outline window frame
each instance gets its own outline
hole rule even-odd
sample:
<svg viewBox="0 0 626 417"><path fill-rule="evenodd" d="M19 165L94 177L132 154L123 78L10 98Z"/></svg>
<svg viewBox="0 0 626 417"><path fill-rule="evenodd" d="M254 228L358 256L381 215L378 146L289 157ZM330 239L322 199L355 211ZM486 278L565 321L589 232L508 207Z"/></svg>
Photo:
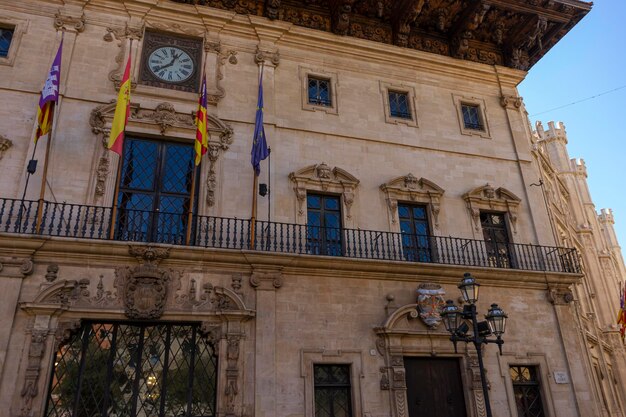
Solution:
<svg viewBox="0 0 626 417"><path fill-rule="evenodd" d="M307 190L306 201L307 253L326 256L343 256L345 252L343 209L343 201L342 195L338 194L316 192ZM338 239L329 239L327 235L331 228L325 224L324 215L327 210L338 213L339 224L338 231ZM311 210L319 211L320 215L320 226L313 226L309 225L309 215ZM316 196L320 198L321 203L319 209L310 208L308 202L310 196ZM328 198L336 199L338 208L337 210L327 209L324 206L324 201ZM317 227L321 230L318 238L314 240L309 237L310 228ZM318 242L316 252L311 251L311 242ZM331 248L338 246L339 250L338 252L332 250ZM321 236L322 232L324 236Z"/></svg>
<svg viewBox="0 0 626 417"><path fill-rule="evenodd" d="M546 417L545 405L542 392L540 379L539 372L539 366L525 364L521 365L517 364L509 364L509 377L513 390L514 397L517 398L517 394L516 389L517 387L530 386L536 387L541 404L541 410L544 417ZM510 375L511 369L516 368L515 367L532 369L531 373L532 372L537 379L530 381L526 383L514 381ZM517 405L517 399L515 401L515 411L519 413Z"/></svg>
<svg viewBox="0 0 626 417"><path fill-rule="evenodd" d="M412 127L418 127L417 114L417 106L415 89L413 85L397 84L380 81L380 89L383 101L383 109L386 123L397 125L404 125ZM407 98L407 103L410 117L406 118L394 116L391 113L391 107L389 95L391 93L406 94Z"/></svg>
<svg viewBox="0 0 626 417"><path fill-rule="evenodd" d="M343 392L347 391L347 400L349 417L353 417L352 408L352 390L350 374L351 375L350 367L351 369L351 364L340 364L318 363L313 363L313 370L314 400L315 414L318 414L316 397L317 397L318 390L325 390L335 392ZM348 380L347 384L319 384L315 381L316 367L339 367L346 368Z"/></svg>
<svg viewBox="0 0 626 417"><path fill-rule="evenodd" d="M485 243L485 248L487 251L487 246L489 241L485 238L485 228L483 224L483 215L494 215L501 216L503 223L504 223L502 227L493 227L493 229L502 229L506 235L506 242L496 242L496 265L488 265L491 267L506 268L516 268L515 252L512 247L513 242L508 213L506 212L494 210L487 210L479 209L479 218L482 235L482 239ZM500 244L506 245L507 253L505 258L503 255L498 254L497 250ZM506 265L502 265L502 257L509 263ZM488 250L486 255L488 264L490 258Z"/></svg>
<svg viewBox="0 0 626 417"><path fill-rule="evenodd" d="M22 38L28 27L28 21L7 17L0 17L0 27L13 30L13 34L6 57L0 57L0 65L14 66L14 65Z"/></svg>
<svg viewBox="0 0 626 417"><path fill-rule="evenodd" d="M459 125L460 132L462 135L475 136L481 137L487 139L491 139L489 124L487 114L487 108L484 99L478 97L461 95L452 93L452 97L456 112ZM463 106L468 106L477 108L478 116L482 129L477 129L466 126L463 111Z"/></svg>
<svg viewBox="0 0 626 417"><path fill-rule="evenodd" d="M430 204L426 203L415 202L397 201L398 209L398 223L400 230L400 234L410 236L417 242L417 236L426 236L427 246L421 246L417 243L411 247L405 247L404 243L404 239L402 239L402 249L405 259L414 262L422 262L431 263L436 262L435 246L432 241L433 238L431 214L431 209ZM423 208L425 217L424 222L427 227L427 235L418 235L415 231L414 222L421 219L415 219L412 213L410 215L412 234L407 234L403 233L401 224L404 218L400 214L401 206L407 207L412 212L414 208ZM415 257L416 254L418 258L408 259L409 252L407 252L407 249L411 251ZM426 255L427 259L422 257Z"/></svg>
<svg viewBox="0 0 626 417"><path fill-rule="evenodd" d="M4 31L5 30L11 33L11 39L9 40L8 47L4 56L0 55L0 58L7 58L9 54L13 40L13 39L15 32L15 27L7 25L4 25L0 24L0 31Z"/></svg>
<svg viewBox="0 0 626 417"><path fill-rule="evenodd" d="M323 70L300 66L299 69L299 74L301 81L301 85L302 109L308 111L322 111L328 114L333 114L338 115L338 78L336 73L330 72ZM329 84L329 105L316 104L309 101L309 90L308 85L311 78L322 80L327 80Z"/></svg>
<svg viewBox="0 0 626 417"><path fill-rule="evenodd" d="M178 196L185 197L184 193L169 192L163 189L163 182L165 178L165 150L170 145L186 146L193 152L193 144L186 141L162 140L136 135L131 135L126 138L122 155L119 161L122 166L119 174L124 176L124 166L127 149L132 140L156 144L156 159L154 163L154 183L151 190L143 190L139 188L125 187L121 184L122 176L116 178L116 184L119 184L117 195L113 196L117 209L115 224L115 234L116 240L125 240L119 233L132 232L132 229L124 230L120 228L121 223L120 219L123 211L138 212L146 212L146 210L122 208L119 202L123 192L151 195L152 201L152 209L147 211L149 220L145 234L145 239L139 240L143 242L183 244L186 236L178 236L183 238L183 242L159 239L160 234L159 229L160 202L165 198ZM195 188L192 213L194 214L191 224L187 224L187 214L182 212L180 220L185 226L181 232L186 235L189 227L191 227L191 242L194 238L195 223L198 207L199 182L197 176L195 182L191 179L191 185ZM198 175L198 170L192 168L191 176ZM187 200L191 200L192 190L187 195ZM166 235L171 235L171 230L166 232ZM142 232L141 227L137 232ZM173 213L164 212L168 215Z"/></svg>
<svg viewBox="0 0 626 417"><path fill-rule="evenodd" d="M517 411L513 386L509 371L510 366L532 366L536 367L543 407L544 417L552 417L556 415L552 395L553 383L550 381L555 379L549 376L556 371L549 366L545 354L541 353L524 353L520 352L516 354L510 354L498 355L497 358L500 369L500 375L503 379L511 417L520 417ZM566 383L571 384L571 379Z"/></svg>
<svg viewBox="0 0 626 417"><path fill-rule="evenodd" d="M314 365L349 365L350 370L351 404L352 416L361 416L363 408L361 391L362 391L361 381L364 379L363 368L363 351L352 349L331 350L306 348L300 350L300 366L301 376L304 380L304 417L315 417L314 380Z"/></svg>

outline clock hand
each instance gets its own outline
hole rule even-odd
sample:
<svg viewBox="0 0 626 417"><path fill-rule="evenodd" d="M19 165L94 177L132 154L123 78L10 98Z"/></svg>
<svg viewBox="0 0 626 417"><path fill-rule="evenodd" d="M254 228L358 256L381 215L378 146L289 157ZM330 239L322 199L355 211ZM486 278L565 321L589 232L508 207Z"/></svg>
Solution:
<svg viewBox="0 0 626 417"><path fill-rule="evenodd" d="M155 72L158 72L169 67L173 65L177 59L182 55L180 53L177 55L174 54L172 60L167 64L161 67L157 68L155 68Z"/></svg>

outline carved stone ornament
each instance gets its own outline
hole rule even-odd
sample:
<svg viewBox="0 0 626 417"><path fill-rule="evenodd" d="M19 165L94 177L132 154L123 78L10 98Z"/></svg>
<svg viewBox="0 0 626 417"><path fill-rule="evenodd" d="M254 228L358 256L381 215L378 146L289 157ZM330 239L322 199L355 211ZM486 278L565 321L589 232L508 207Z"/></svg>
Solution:
<svg viewBox="0 0 626 417"><path fill-rule="evenodd" d="M7 151L13 144L13 142L4 136L0 134L0 161L3 157L6 150Z"/></svg>
<svg viewBox="0 0 626 417"><path fill-rule="evenodd" d="M45 277L46 281L50 283L54 282L57 278L57 275L59 270L59 266L56 264L50 264L47 268L47 273L46 271Z"/></svg>
<svg viewBox="0 0 626 417"><path fill-rule="evenodd" d="M444 296L445 292L440 285L431 283L426 283L424 284L420 284L417 290L417 307L420 319L431 329L436 329L442 321L440 314L441 309L445 304Z"/></svg>
<svg viewBox="0 0 626 417"><path fill-rule="evenodd" d="M85 17L83 13L81 16L73 16L64 14L59 10L55 15L54 22L54 26L57 30L61 30L65 31L72 30L79 33L83 32L85 29Z"/></svg>
<svg viewBox="0 0 626 417"><path fill-rule="evenodd" d="M557 305L567 305L571 303L574 299L573 293L569 287L551 287L548 291L548 298L552 304Z"/></svg>
<svg viewBox="0 0 626 417"><path fill-rule="evenodd" d="M380 186L381 191L385 194L392 223L397 223L397 207L398 201L413 202L428 205L435 228L439 228L440 201L445 191L435 183L427 179L423 178L418 179L412 173L398 177Z"/></svg>
<svg viewBox="0 0 626 417"><path fill-rule="evenodd" d="M121 289L123 293L123 298L126 317L133 319L157 319L161 317L164 311L166 303L170 276L169 271L161 269L154 265L146 264L141 266L120 271L117 278L122 278L125 282Z"/></svg>
<svg viewBox="0 0 626 417"><path fill-rule="evenodd" d="M323 162L321 164L313 165L304 168L298 171L289 174L289 178L294 185L294 191L296 195L298 207L298 216L304 217L305 212L306 190L335 193L342 195L343 204L346 209L345 213L348 220L352 220L351 210L359 180L351 174L344 170L338 167L332 169Z"/></svg>
<svg viewBox="0 0 626 417"><path fill-rule="evenodd" d="M522 105L523 102L522 97L516 96L503 95L500 100L501 106L508 109L520 109Z"/></svg>
<svg viewBox="0 0 626 417"><path fill-rule="evenodd" d="M14 278L24 278L32 274L34 268L34 264L31 258L0 257L0 272L2 276Z"/></svg>
<svg viewBox="0 0 626 417"><path fill-rule="evenodd" d="M20 416L26 417L31 415L31 411L33 406L33 401L38 394L38 386L42 359L46 351L46 341L48 333L48 329L33 329L31 333L31 337L28 349L28 356L25 374L24 383L20 392L22 399L22 403Z"/></svg>
<svg viewBox="0 0 626 417"><path fill-rule="evenodd" d="M521 200L520 198L510 191L502 187L496 189L488 183L485 185L474 189L463 195L468 210L477 232L481 231L480 210L486 210L499 211L507 213L513 232L516 233L516 225L518 214L518 210Z"/></svg>
<svg viewBox="0 0 626 417"><path fill-rule="evenodd" d="M279 66L280 60L280 54L278 50L274 51L270 51L262 50L258 44L254 58L257 65L268 63L275 67Z"/></svg>
<svg viewBox="0 0 626 417"><path fill-rule="evenodd" d="M115 57L116 68L109 73L108 76L109 80L113 82L115 89L119 90L124 69L125 62L125 58L127 55L127 51L130 46L129 40L141 40L143 36L144 30L143 24L139 26L131 26L127 23L124 28L116 27L107 27L103 39L107 42L112 42L117 39L118 52ZM130 89L134 88L133 84Z"/></svg>

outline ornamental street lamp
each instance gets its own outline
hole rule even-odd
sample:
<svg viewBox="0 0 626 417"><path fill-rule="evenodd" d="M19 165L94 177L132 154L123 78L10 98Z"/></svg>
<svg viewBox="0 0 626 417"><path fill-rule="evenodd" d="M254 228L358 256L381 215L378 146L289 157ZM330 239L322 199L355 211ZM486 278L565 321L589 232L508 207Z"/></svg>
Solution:
<svg viewBox="0 0 626 417"><path fill-rule="evenodd" d="M465 304L462 310L451 300L447 300L446 305L442 308L441 316L446 328L451 334L450 340L454 343L455 353L457 352L457 342L461 341L467 343L472 342L476 348L487 417L492 417L482 356L482 344L494 343L498 345L500 355L502 355L502 346L504 342L501 337L505 331L507 315L497 304L492 304L485 317L485 321L478 322L476 308L480 285L470 273L465 273L458 287L460 290ZM470 330L468 323L472 326L473 332L471 336L466 333ZM488 339L494 334L496 339Z"/></svg>

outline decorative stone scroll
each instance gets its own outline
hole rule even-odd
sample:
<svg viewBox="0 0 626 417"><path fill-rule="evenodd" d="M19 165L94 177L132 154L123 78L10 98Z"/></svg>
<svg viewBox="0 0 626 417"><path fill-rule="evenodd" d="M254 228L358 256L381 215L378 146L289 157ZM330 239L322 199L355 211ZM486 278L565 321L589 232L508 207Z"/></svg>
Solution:
<svg viewBox="0 0 626 417"><path fill-rule="evenodd" d="M129 48L130 44L127 40L139 40L143 37L144 29L144 25L136 26L131 26L127 24L123 28L107 27L106 32L103 38L106 42L112 42L116 39L119 50L115 58L116 68L109 73L108 76L109 80L113 83L116 90L119 90L124 69L125 62L124 60L127 55L127 48ZM131 89L136 86L131 85Z"/></svg>
<svg viewBox="0 0 626 417"><path fill-rule="evenodd" d="M396 224L398 220L397 206L399 201L403 201L414 202L428 205L433 221L435 228L439 228L440 201L445 191L435 183L427 179L423 178L418 179L412 173L398 177L380 186L381 191L385 194L391 219L392 224Z"/></svg>
<svg viewBox="0 0 626 417"><path fill-rule="evenodd" d="M574 300L574 296L572 290L567 286L551 286L548 290L548 298L551 303L555 305L568 305Z"/></svg>
<svg viewBox="0 0 626 417"><path fill-rule="evenodd" d="M477 232L481 231L480 210L493 210L507 213L513 232L516 233L516 224L518 216L518 210L521 199L510 191L502 187L496 189L488 183L485 185L474 189L463 195L468 210Z"/></svg>
<svg viewBox="0 0 626 417"><path fill-rule="evenodd" d="M56 30L61 30L65 31L72 30L78 33L82 33L85 29L85 17L83 13L79 16L75 16L58 11L55 15L54 22L54 26Z"/></svg>
<svg viewBox="0 0 626 417"><path fill-rule="evenodd" d="M31 333L30 342L28 349L28 356L24 380L20 394L22 398L21 417L25 417L30 416L33 405L33 401L39 392L38 387L42 359L46 351L46 342L48 329L33 329Z"/></svg>
<svg viewBox="0 0 626 417"><path fill-rule="evenodd" d="M345 210L346 226L351 226L352 222L351 208L354 201L356 189L359 183L358 179L346 171L338 167L332 169L323 162L320 164L312 165L295 172L289 173L289 179L294 183L294 190L297 200L297 213L301 222L305 219L306 197L307 190L322 192L328 192L342 195L342 200Z"/></svg>

